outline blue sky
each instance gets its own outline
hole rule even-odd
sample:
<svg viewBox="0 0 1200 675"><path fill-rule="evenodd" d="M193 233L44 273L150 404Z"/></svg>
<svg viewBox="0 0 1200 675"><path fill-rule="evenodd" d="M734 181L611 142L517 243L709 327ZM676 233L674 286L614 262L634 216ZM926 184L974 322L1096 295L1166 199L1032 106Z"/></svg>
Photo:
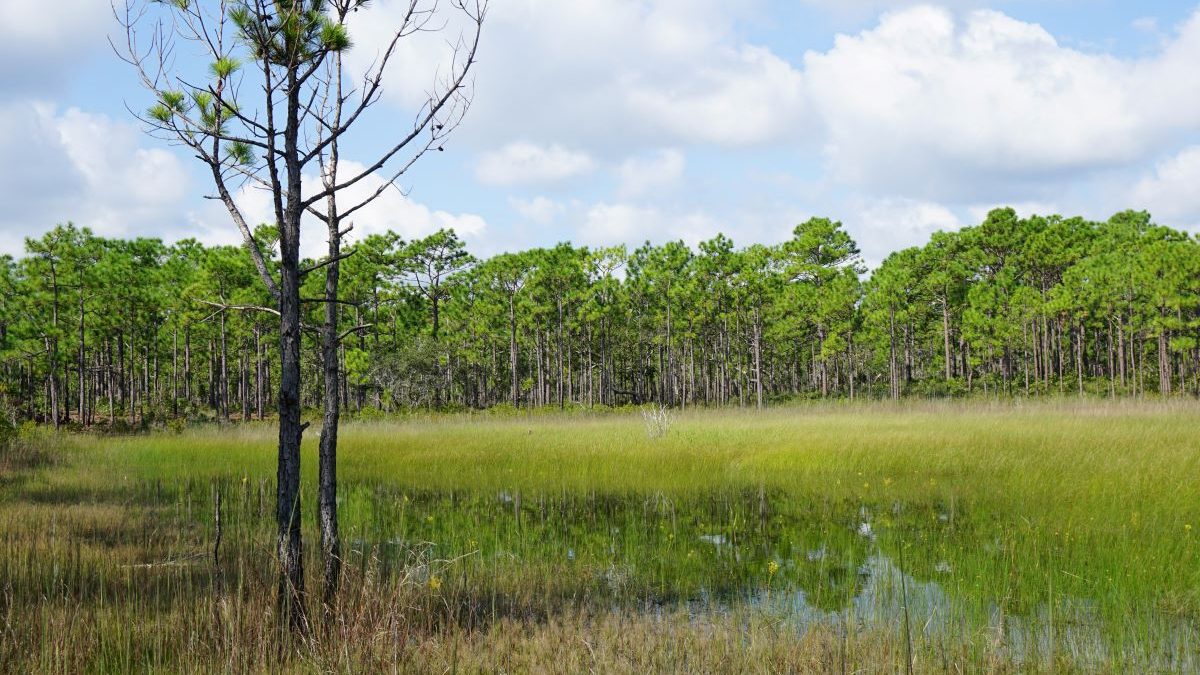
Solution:
<svg viewBox="0 0 1200 675"><path fill-rule="evenodd" d="M1059 212L1101 218L1123 208L1149 208L1163 224L1200 231L1200 29L1200 4L1194 2L1091 0L914 3L883 0L571 0L493 0L481 50L473 108L444 153L430 155L402 181L408 196L393 192L356 218L356 233L395 229L409 238L453 225L479 254L569 240L590 246L681 239L693 244L722 231L741 244L780 241L803 218L824 214L844 222L873 264L895 249L925 241L931 231L976 223L991 206L1009 203L1024 212ZM0 216L0 252L18 253L23 239L69 219L110 236L198 237L208 242L236 243L239 238L227 215L203 197L211 188L195 159L143 133L125 106L140 110L150 102L130 69L115 58L106 41L118 28L104 0L66 0L52 16L32 0L2 0L0 9L0 154L6 158L0 176L9 207ZM442 51L440 41L414 40L388 83L384 101L348 150L350 160L366 161L402 128ZM380 0L357 21L351 67L369 64L398 12L395 1ZM265 217L260 196L244 194L247 212ZM321 249L320 233L314 228L304 247L313 254Z"/></svg>

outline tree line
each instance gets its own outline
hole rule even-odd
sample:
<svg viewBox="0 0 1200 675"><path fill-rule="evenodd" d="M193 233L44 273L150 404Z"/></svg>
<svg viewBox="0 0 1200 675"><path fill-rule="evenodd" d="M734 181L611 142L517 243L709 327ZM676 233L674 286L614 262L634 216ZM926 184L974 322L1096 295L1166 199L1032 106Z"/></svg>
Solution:
<svg viewBox="0 0 1200 675"><path fill-rule="evenodd" d="M998 209L977 226L934 234L925 245L897 251L867 275L858 247L839 222L816 218L797 226L787 242L739 248L722 234L692 249L682 243L592 249L565 244L477 260L452 230L408 242L391 233L365 237L342 252L340 299L326 302L323 275L302 274L301 400L306 408L319 408L324 394L322 332L330 305L338 333L339 397L346 409L363 412L494 407L586 407L654 403L670 406L762 405L791 398L887 398L989 394L1196 395L1200 390L1200 247L1193 236L1154 224L1145 212L1123 212L1104 222L1054 216L1021 218L1012 209ZM242 247L103 238L67 224L26 242L25 256L0 258L0 388L11 416L54 424L134 426L173 418L262 419L271 411L278 372L278 320L254 263ZM272 228L260 227L255 237L267 252L278 246ZM307 260L301 273L320 267Z"/></svg>

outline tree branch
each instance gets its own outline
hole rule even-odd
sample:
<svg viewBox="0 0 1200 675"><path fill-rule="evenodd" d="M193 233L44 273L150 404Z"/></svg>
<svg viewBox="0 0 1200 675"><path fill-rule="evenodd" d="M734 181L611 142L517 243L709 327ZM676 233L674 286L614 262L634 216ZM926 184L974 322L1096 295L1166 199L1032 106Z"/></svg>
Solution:
<svg viewBox="0 0 1200 675"><path fill-rule="evenodd" d="M356 249L351 249L350 251L339 255L333 258L329 258L319 263L301 270L299 275L303 276L327 266L331 264L348 258L352 256L356 253Z"/></svg>
<svg viewBox="0 0 1200 675"><path fill-rule="evenodd" d="M364 330L373 326L373 324L362 324L346 330L337 337L336 341L340 343L346 338L359 331Z"/></svg>

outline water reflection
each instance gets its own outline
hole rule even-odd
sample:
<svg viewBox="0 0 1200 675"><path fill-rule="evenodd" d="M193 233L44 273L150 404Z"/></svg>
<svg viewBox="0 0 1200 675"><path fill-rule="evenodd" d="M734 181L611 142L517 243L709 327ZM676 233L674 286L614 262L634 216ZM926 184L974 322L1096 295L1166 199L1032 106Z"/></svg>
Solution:
<svg viewBox="0 0 1200 675"><path fill-rule="evenodd" d="M636 494L523 494L515 490L473 493L401 492L374 489L354 493L344 506L360 528L350 550L383 558L397 571L432 558L458 561L457 577L475 594L535 593L545 599L545 614L584 605L623 611L670 611L684 606L701 621L705 613L747 609L771 614L802 632L820 624L848 631L883 629L931 645L972 645L1017 664L1063 659L1087 671L1111 663L1138 664L1144 670L1199 670L1196 626L1185 618L1138 607L1122 624L1090 601L1048 585L1048 567L1021 559L1012 531L994 519L976 519L967 503L835 502L752 489L674 497Z"/></svg>

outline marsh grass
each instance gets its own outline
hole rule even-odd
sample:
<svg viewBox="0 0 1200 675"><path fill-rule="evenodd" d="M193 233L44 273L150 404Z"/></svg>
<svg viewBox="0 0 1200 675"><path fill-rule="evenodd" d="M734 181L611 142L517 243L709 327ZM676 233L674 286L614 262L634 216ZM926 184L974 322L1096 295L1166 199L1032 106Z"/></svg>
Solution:
<svg viewBox="0 0 1200 675"><path fill-rule="evenodd" d="M333 624L322 621L302 640L278 633L272 571L273 427L250 425L121 438L41 437L38 460L3 466L0 501L3 640L0 671L353 670L768 671L902 671L907 646L901 610L909 610L916 670L1187 670L1197 667L1200 573L1193 533L1200 524L1198 406L1190 403L1062 402L1019 405L1011 402L805 406L764 412L692 411L675 414L670 434L650 439L638 414L463 415L349 424L342 430L340 507L347 577ZM213 494L223 494L223 546L214 566ZM305 490L315 485L315 433L305 445ZM320 569L311 544L308 570ZM305 536L317 540L311 516Z"/></svg>

